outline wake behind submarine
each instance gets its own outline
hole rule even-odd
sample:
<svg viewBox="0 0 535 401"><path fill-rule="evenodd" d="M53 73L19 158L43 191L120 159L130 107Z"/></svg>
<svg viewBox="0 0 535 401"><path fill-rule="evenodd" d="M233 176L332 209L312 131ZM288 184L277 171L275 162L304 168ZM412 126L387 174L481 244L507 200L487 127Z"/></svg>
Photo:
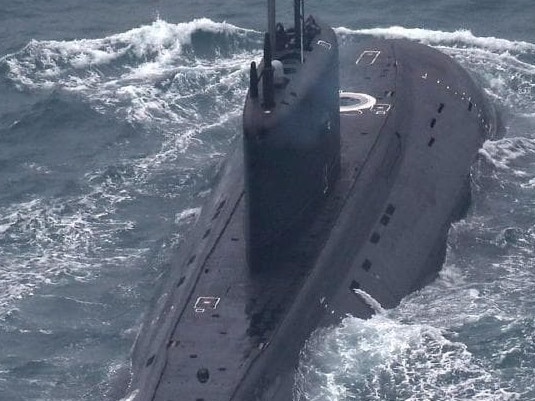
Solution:
<svg viewBox="0 0 535 401"><path fill-rule="evenodd" d="M303 0L294 0L294 28L275 23L275 1L268 0L268 32L265 37L263 62L251 64L250 85L244 108L242 144L228 160L219 183L173 263L167 287L143 325L133 350L132 364L133 374L128 401L210 401L305 400L304 396L293 389L294 374L302 346L315 328L338 323L349 314L366 319L374 313L370 297L387 309L396 306L404 296L434 280L444 260L447 234L451 223L463 215L470 199L470 168L484 139L496 133L496 113L471 77L454 60L432 48L404 40L372 40L340 52L334 30L312 15L305 19Z"/></svg>

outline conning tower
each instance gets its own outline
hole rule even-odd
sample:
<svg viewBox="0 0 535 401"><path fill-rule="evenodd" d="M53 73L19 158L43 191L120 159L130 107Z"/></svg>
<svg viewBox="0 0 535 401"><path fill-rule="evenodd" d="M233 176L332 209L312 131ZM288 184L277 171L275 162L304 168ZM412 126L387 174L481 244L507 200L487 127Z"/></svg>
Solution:
<svg viewBox="0 0 535 401"><path fill-rule="evenodd" d="M245 106L243 119L246 196L246 244L249 268L256 271L268 268L295 240L317 210L337 179L340 163L339 71L338 60L338 47L335 35L332 29L311 17L304 19L303 0L294 0L294 27L286 30L281 23L275 24L275 0L268 0L268 22L269 32L265 35L263 59L258 68L254 62L251 66L250 87Z"/></svg>

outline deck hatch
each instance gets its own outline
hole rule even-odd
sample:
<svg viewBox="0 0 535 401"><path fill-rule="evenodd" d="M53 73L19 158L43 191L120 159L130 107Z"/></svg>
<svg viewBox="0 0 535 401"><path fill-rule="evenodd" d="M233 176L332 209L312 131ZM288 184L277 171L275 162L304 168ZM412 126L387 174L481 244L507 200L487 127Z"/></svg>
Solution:
<svg viewBox="0 0 535 401"><path fill-rule="evenodd" d="M199 313L203 313L207 310L215 310L220 302L220 298L218 297L199 297L196 301L194 308L195 312Z"/></svg>
<svg viewBox="0 0 535 401"><path fill-rule="evenodd" d="M361 266L365 271L369 271L372 265L371 261L369 259L365 259Z"/></svg>

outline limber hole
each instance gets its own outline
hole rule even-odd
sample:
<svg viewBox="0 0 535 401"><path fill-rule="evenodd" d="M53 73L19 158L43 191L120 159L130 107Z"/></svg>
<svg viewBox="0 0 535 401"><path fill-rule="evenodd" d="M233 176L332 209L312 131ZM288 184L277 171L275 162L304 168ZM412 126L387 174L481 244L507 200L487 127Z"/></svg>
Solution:
<svg viewBox="0 0 535 401"><path fill-rule="evenodd" d="M380 221L381 224L385 226L388 225L388 224L390 220L390 216L389 216L385 214L386 215L383 215Z"/></svg>
<svg viewBox="0 0 535 401"><path fill-rule="evenodd" d="M212 216L212 220L214 220L218 218L222 210L226 203L226 199L223 199L218 205L213 217Z"/></svg>
<svg viewBox="0 0 535 401"><path fill-rule="evenodd" d="M440 104L437 111L439 112L437 113L441 113L443 110L445 106L444 103L440 103Z"/></svg>
<svg viewBox="0 0 535 401"><path fill-rule="evenodd" d="M354 291L360 289L360 285L356 280L352 280L351 284L350 285L350 289L352 292L356 292Z"/></svg>
<svg viewBox="0 0 535 401"><path fill-rule="evenodd" d="M434 144L435 140L434 136L433 138L432 136L428 143L428 147L430 147Z"/></svg>
<svg viewBox="0 0 535 401"><path fill-rule="evenodd" d="M430 127L433 128L435 126L436 122L436 118L434 118L431 120Z"/></svg>
<svg viewBox="0 0 535 401"><path fill-rule="evenodd" d="M365 259L361 266L365 271L369 271L372 265L371 261L369 259Z"/></svg>
<svg viewBox="0 0 535 401"><path fill-rule="evenodd" d="M370 240L370 242L374 244L377 244L379 242L380 238L380 234L376 232L375 232L371 235Z"/></svg>
<svg viewBox="0 0 535 401"><path fill-rule="evenodd" d="M155 355L153 355L147 360L146 365L146 367L150 366L154 361L155 357Z"/></svg>

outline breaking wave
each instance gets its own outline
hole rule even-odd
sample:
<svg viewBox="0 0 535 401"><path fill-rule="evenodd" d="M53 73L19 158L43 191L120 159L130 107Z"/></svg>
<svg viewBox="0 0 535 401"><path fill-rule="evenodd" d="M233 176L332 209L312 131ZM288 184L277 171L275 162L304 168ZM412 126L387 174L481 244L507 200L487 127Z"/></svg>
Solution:
<svg viewBox="0 0 535 401"><path fill-rule="evenodd" d="M224 23L217 23L204 18L185 23L171 24L159 19L149 25L101 39L85 39L69 41L32 41L21 51L3 58L2 63L6 65L8 78L22 90L68 91L79 95L100 113L112 113L122 120L145 125L158 123L158 130L164 129L170 134L177 130L177 123L181 124L181 138L178 144L183 151L195 135L215 124L222 124L229 118L236 103L241 103L245 86L243 84L247 62L258 49L259 33ZM203 103L210 103L211 107L198 113Z"/></svg>
<svg viewBox="0 0 535 401"><path fill-rule="evenodd" d="M148 252L151 243L130 243L122 238L136 237L136 232L151 230L154 224L129 213L129 209L151 204L166 211L160 219L178 227L185 224L180 217L173 217L177 211L199 207L217 165L237 134L243 99L247 86L247 64L259 54L261 35L257 32L203 18L184 23L172 24L159 19L150 24L104 38L63 41L32 41L19 51L0 59L1 71L19 91L39 95L40 102L27 117L2 124L14 139L25 129L39 130L30 126L36 118L48 118L52 127L57 115L46 115L76 104L83 104L65 113L75 114L71 119L98 120L100 114L106 121L96 128L105 132L126 123L135 134L114 134L97 146L91 136L85 139L95 153L109 154L110 159L98 162L73 157L65 163L75 163L80 170L72 185L81 190L82 194L38 194L0 206L0 240L4 244L0 250L0 316L7 311L14 300L30 295L42 285L61 282L63 276L78 280L89 280L103 267L138 264ZM57 182L63 178L58 162L51 158L27 163L18 171L25 176L23 182L45 180ZM180 202L187 192L184 188L194 188L202 193L191 203ZM82 133L73 128L68 135L83 142ZM169 240L175 244L180 239L176 236ZM85 113L83 107L89 107L93 112Z"/></svg>
<svg viewBox="0 0 535 401"><path fill-rule="evenodd" d="M490 37L477 37L467 30L447 32L397 27L353 30L341 27L336 29L342 45L365 35L387 38L405 38L430 45L457 59L485 89L498 107L503 119L505 138L486 140L473 167L473 205L467 217L454 225L450 231L446 264L436 282L404 299L394 310L380 311L370 321L347 317L339 326L318 330L312 337L303 351L297 375L296 401L303 395L308 400L504 400L534 399L535 393L532 377L535 358L533 331L535 324L532 314L535 304L531 296L535 283L533 208L535 181L535 44Z"/></svg>
<svg viewBox="0 0 535 401"><path fill-rule="evenodd" d="M317 332L309 341L304 349L297 379L297 392L309 401L330 400L433 400L515 400L519 396L513 391L503 388L498 377L490 371L470 352L465 344L448 338L448 333L429 325L402 323L385 315L377 315L368 320L347 317L338 328Z"/></svg>
<svg viewBox="0 0 535 401"><path fill-rule="evenodd" d="M343 27L336 28L336 34L343 35L359 34L392 39L398 39L403 38L421 42L430 45L443 45L468 46L497 51L535 52L535 44L522 41L513 41L505 39L493 37L478 37L474 35L468 30L458 30L451 32L437 31L419 28L408 28L400 26L393 26L384 28L359 29L355 30Z"/></svg>

